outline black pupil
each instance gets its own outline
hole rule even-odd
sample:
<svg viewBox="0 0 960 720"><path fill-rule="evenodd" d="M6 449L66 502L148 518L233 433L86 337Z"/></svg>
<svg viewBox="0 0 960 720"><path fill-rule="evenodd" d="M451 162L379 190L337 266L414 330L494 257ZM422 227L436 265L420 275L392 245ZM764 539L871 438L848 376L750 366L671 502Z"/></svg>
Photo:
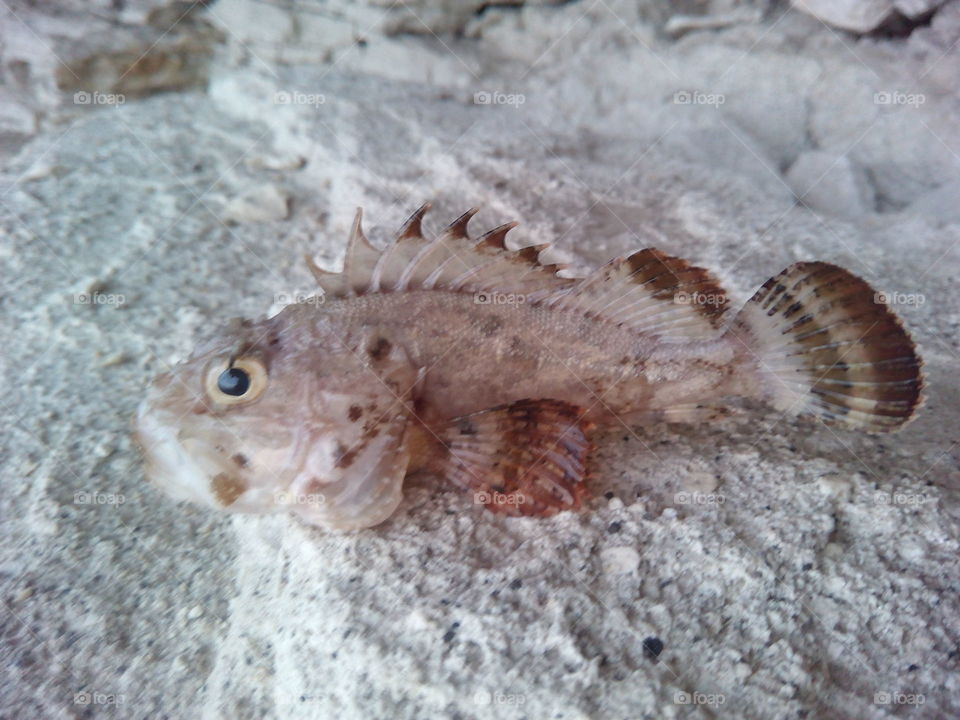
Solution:
<svg viewBox="0 0 960 720"><path fill-rule="evenodd" d="M241 396L245 394L249 388L250 384L250 380L249 376L244 370L233 367L222 372L218 379L218 387L220 391L227 395L234 396Z"/></svg>

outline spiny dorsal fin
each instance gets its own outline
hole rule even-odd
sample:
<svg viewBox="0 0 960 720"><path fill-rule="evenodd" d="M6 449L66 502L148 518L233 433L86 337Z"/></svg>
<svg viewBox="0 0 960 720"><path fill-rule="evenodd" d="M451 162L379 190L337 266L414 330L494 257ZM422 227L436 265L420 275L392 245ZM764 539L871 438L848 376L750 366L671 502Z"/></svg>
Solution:
<svg viewBox="0 0 960 720"><path fill-rule="evenodd" d="M422 227L422 221L425 214L431 209L431 204L428 202L420 206L405 222L398 233L397 241L403 240L411 238L423 240Z"/></svg>
<svg viewBox="0 0 960 720"><path fill-rule="evenodd" d="M469 239L467 228L469 222L475 214L479 212L479 207L474 207L469 209L447 227L444 233L445 236L454 239Z"/></svg>
<svg viewBox="0 0 960 720"><path fill-rule="evenodd" d="M728 302L727 294L706 269L690 265L687 261L667 255L654 248L648 248L624 258L615 259L569 288L545 299L545 303L553 307L578 310L606 321L628 326L637 331L659 336L682 338L711 336L722 325Z"/></svg>
<svg viewBox="0 0 960 720"><path fill-rule="evenodd" d="M520 223L513 221L502 225L491 230L486 233L479 239L478 244L499 250L506 250L505 241L506 237L510 230L516 227Z"/></svg>
<svg viewBox="0 0 960 720"><path fill-rule="evenodd" d="M362 228L362 208L357 208L347 247L343 273L346 277L346 284L353 293L361 294L369 289L377 261L381 254L367 239Z"/></svg>
<svg viewBox="0 0 960 720"><path fill-rule="evenodd" d="M506 250L505 236L518 223L508 223L490 231L475 242L470 239L467 229L470 220L480 209L472 208L455 220L436 238L429 240L423 236L422 219L431 206L425 203L404 223L393 242L381 252L370 244L361 228L362 212L358 210L351 232L343 272L337 275L318 268L311 258L307 258L308 268L329 297L347 297L377 292L395 292L431 288L465 292L494 291L506 293L526 293L532 297L541 297L571 286L574 281L556 276L556 272L562 266L541 264L539 258L548 245L531 246L518 251Z"/></svg>

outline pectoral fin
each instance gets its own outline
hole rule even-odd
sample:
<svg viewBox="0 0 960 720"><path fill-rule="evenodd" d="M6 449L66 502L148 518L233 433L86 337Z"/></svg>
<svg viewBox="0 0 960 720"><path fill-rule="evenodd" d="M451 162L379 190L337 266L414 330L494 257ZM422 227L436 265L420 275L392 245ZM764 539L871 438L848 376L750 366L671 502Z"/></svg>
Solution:
<svg viewBox="0 0 960 720"><path fill-rule="evenodd" d="M579 507L587 492L584 484L586 459L590 446L587 436L591 424L583 419L583 409L564 402L548 399L527 399L453 419L444 431L442 440L447 449L443 462L443 473L456 485L473 492L474 502L496 512L511 515L542 516Z"/></svg>

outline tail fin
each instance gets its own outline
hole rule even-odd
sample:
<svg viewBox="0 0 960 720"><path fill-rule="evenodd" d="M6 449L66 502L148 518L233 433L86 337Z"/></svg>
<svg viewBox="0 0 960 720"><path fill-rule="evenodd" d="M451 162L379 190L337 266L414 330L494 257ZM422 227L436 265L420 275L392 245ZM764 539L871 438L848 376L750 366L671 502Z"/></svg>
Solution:
<svg viewBox="0 0 960 720"><path fill-rule="evenodd" d="M921 401L922 378L920 358L908 333L874 290L864 281L841 268L824 262L796 263L765 283L738 314L730 331L749 347L767 379L768 398L781 410L815 415L826 421L875 432L897 430L912 418Z"/></svg>

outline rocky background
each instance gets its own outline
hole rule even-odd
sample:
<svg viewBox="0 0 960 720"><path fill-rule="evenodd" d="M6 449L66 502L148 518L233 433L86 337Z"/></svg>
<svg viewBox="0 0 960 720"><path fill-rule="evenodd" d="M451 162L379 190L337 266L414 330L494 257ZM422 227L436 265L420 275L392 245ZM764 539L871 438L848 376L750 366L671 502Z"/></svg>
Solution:
<svg viewBox="0 0 960 720"><path fill-rule="evenodd" d="M0 397L2 718L234 718L951 718L960 715L958 551L960 301L956 293L960 234L960 3L921 0L628 2L615 0L561 2L221 0L217 2L5 0L0 6L0 361L6 383ZM370 237L383 242L413 208L430 199L434 230L471 205L483 205L474 229L518 219L518 243L556 242L555 256L582 269L650 244L714 270L739 302L791 261L817 259L843 264L878 287L913 331L927 363L928 401L918 420L897 436L867 437L758 410L722 423L701 427L618 428L600 439L589 509L544 520L496 518L428 477L412 481L398 512L380 528L341 536L308 528L287 517L228 517L173 503L146 484L128 429L144 386L229 316L259 316L312 287L301 255L336 268L356 205L364 206Z"/></svg>

